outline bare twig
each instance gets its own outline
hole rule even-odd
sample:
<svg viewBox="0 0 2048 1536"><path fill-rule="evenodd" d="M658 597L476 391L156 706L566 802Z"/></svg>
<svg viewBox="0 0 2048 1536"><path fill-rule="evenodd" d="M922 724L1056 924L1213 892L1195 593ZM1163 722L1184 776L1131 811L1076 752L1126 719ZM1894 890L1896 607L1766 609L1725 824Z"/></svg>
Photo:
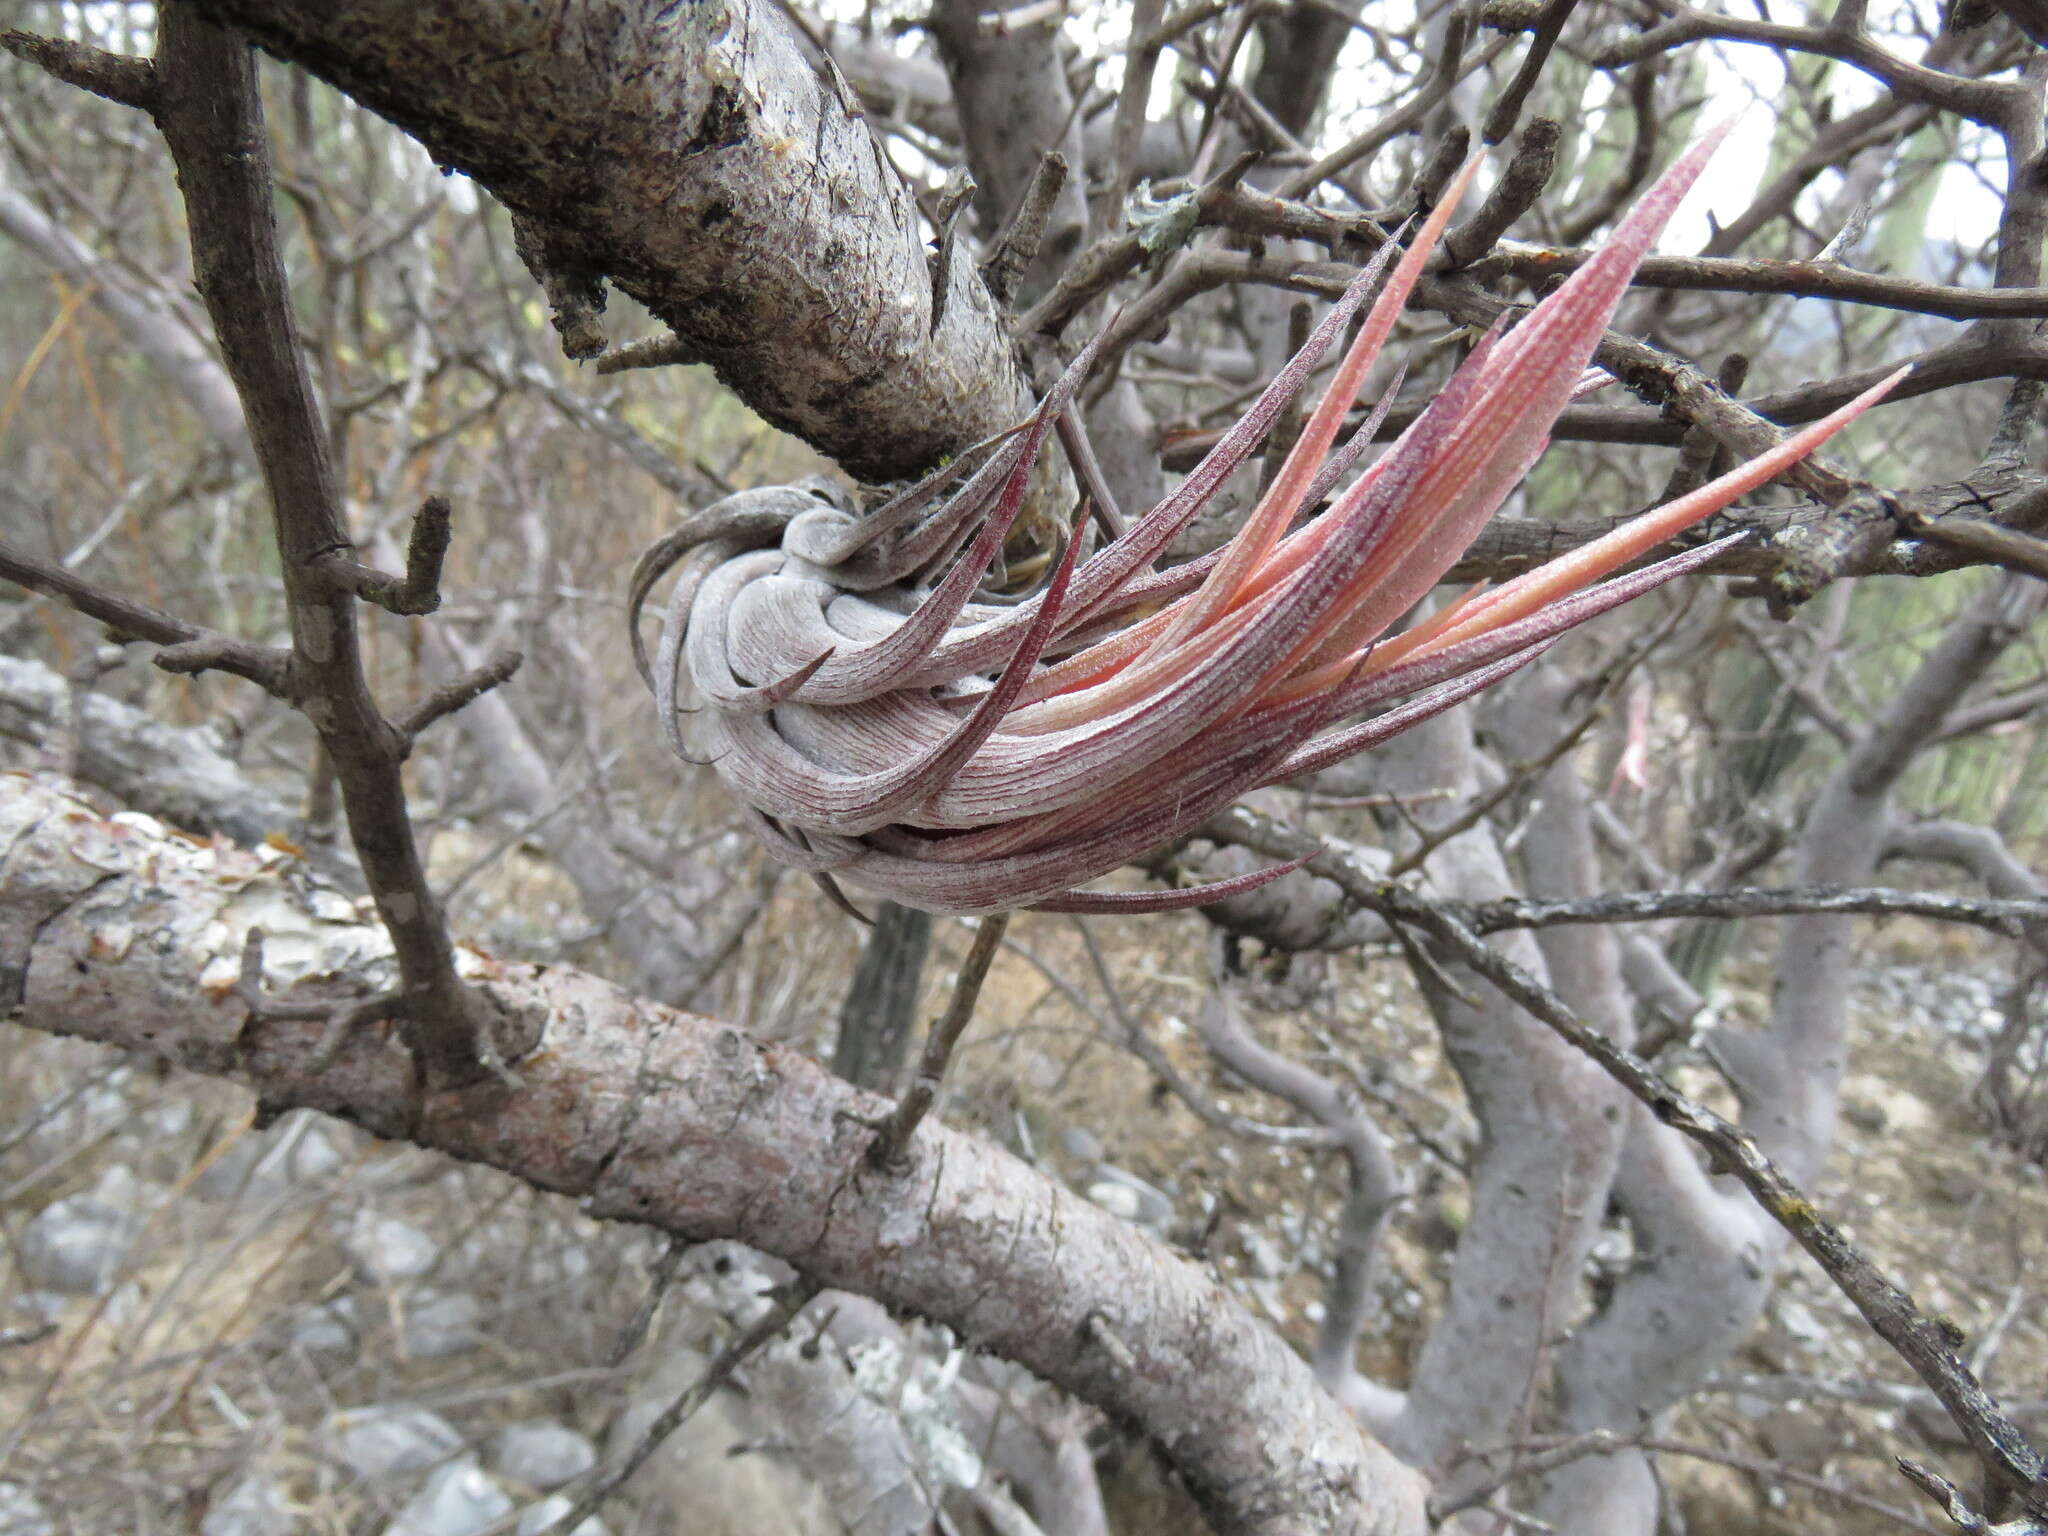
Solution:
<svg viewBox="0 0 2048 1536"><path fill-rule="evenodd" d="M982 278L997 303L1007 305L1014 295L1017 282L1035 257L1070 170L1063 155L1050 149L1043 154L1011 218L981 268ZM935 283L946 279L943 271L935 277Z"/></svg>
<svg viewBox="0 0 2048 1536"><path fill-rule="evenodd" d="M663 1300L673 1282L683 1257L694 1245L683 1238L671 1235L650 1269L647 1294L615 1339L606 1362L608 1368L616 1369L637 1350L645 1339Z"/></svg>
<svg viewBox="0 0 2048 1536"><path fill-rule="evenodd" d="M1197 1092L1164 1051L1133 1018L1085 918L1075 916L1070 918L1081 938L1113 1016L1106 1020L1077 986L1039 954L1015 940L1005 938L1005 946L1031 963L1076 1010L1092 1020L1105 1037L1117 1038L1154 1074L1160 1084L1180 1101L1204 1124L1220 1132L1282 1144L1326 1145L1330 1136L1324 1127L1276 1125L1227 1111Z"/></svg>
<svg viewBox="0 0 2048 1536"><path fill-rule="evenodd" d="M523 664L523 652L505 649L471 671L436 688L396 724L408 747L431 725L461 709L485 693L507 682Z"/></svg>
<svg viewBox="0 0 2048 1536"><path fill-rule="evenodd" d="M1513 79L1489 112L1481 131L1482 140L1490 145L1504 141L1514 129L1528 95L1539 77L1578 0L1551 0L1533 27L1529 47Z"/></svg>
<svg viewBox="0 0 2048 1536"><path fill-rule="evenodd" d="M1562 130L1557 120L1538 116L1523 131L1512 160L1478 212L1444 239L1445 260L1450 269L1465 266L1483 257L1512 225L1532 208L1547 187L1553 173ZM1567 10L1576 0L1558 0Z"/></svg>
<svg viewBox="0 0 2048 1536"><path fill-rule="evenodd" d="M1783 1463L1733 1454L1719 1449L1653 1436L1624 1436L1605 1428L1560 1439L1543 1439L1469 1453L1477 1460L1510 1453L1515 1459L1507 1472L1432 1508L1432 1516L1440 1522L1461 1511L1477 1507L1509 1481L1554 1470L1588 1456L1609 1455L1632 1449L1699 1460L1730 1467L1766 1481L1781 1481L1892 1521L1908 1530L1932 1533L1935 1529L1910 1512L1828 1478L1814 1475Z"/></svg>
<svg viewBox="0 0 2048 1536"><path fill-rule="evenodd" d="M43 560L0 542L0 577L57 600L106 625L116 637L151 641L162 647L154 661L166 671L187 674L217 669L250 680L275 697L290 699L289 652L256 645L186 622L155 608L109 593L51 561Z"/></svg>
<svg viewBox="0 0 2048 1536"><path fill-rule="evenodd" d="M1006 911L981 918L972 944L960 971L947 1010L932 1027L912 1083L878 1131L868 1153L870 1163L878 1168L899 1165L920 1121L927 1115L941 1086L955 1046L971 1020L979 993L1009 923Z"/></svg>
<svg viewBox="0 0 2048 1536"><path fill-rule="evenodd" d="M154 67L148 59L116 54L83 43L10 29L0 34L0 48L40 67L59 80L119 104L147 112L154 110L157 98L157 82Z"/></svg>
<svg viewBox="0 0 2048 1536"><path fill-rule="evenodd" d="M594 1480L576 1498L572 1507L540 1530L536 1536L574 1532L603 1506L685 1422L719 1391L747 1359L782 1333L823 1287L816 1281L801 1278L782 1291L773 1308L719 1352L698 1378L667 1406L619 1463L592 1476Z"/></svg>
<svg viewBox="0 0 2048 1536"><path fill-rule="evenodd" d="M1866 72L1885 84L1899 100L1920 103L1999 129L2016 109L2023 109L2028 97L2024 89L2004 82L1976 80L1898 58L1865 33L1828 27L1790 25L1674 7L1671 19L1635 37L1604 50L1595 60L1601 68L1615 68L1691 42L1709 40L1744 41L1837 59Z"/></svg>
<svg viewBox="0 0 2048 1536"><path fill-rule="evenodd" d="M1490 792L1476 797L1458 816L1440 826L1418 830L1420 842L1389 869L1387 878L1394 879L1422 866L1437 848L1481 822L1495 807L1541 775L1575 747L1589 729L1606 713L1604 703L1597 701L1536 760L1514 765L1505 775L1504 782Z"/></svg>
<svg viewBox="0 0 2048 1536"><path fill-rule="evenodd" d="M1724 890L1620 892L1572 901L1503 900L1455 910L1459 919L1478 934L1570 924L1632 922L1679 918L1738 918L1805 913L1826 913L1917 917L1970 924L2016 938L2048 921L2048 899L1991 900L1894 889L1813 886Z"/></svg>

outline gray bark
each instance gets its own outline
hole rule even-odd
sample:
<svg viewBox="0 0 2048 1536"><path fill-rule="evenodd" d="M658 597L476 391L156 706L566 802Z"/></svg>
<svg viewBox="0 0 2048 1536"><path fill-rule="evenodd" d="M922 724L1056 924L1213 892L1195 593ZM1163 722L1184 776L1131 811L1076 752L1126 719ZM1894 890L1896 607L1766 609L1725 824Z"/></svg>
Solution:
<svg viewBox="0 0 2048 1536"><path fill-rule="evenodd" d="M404 1052L367 1034L324 1069L316 1061L321 1022L252 1022L235 985L246 931L257 920L279 937L266 984L300 1002L333 995L334 977L379 980L391 969L387 936L368 924L317 916L310 885L140 826L108 823L49 784L21 779L0 798L0 998L33 1027L144 1049L179 1067L249 1082L267 1105L315 1107L393 1137L510 1171L541 1189L576 1196L596 1216L649 1223L691 1240L731 1237L787 1260L813 1278L931 1318L1154 1435L1225 1533L1420 1533L1423 1484L1317 1388L1307 1365L1205 1273L996 1148L926 1121L900 1174L869 1169L862 1120L883 1106L793 1051L753 1041L732 1026L648 1004L573 969L512 965L467 952L466 966L501 1005L545 1024L543 1047L517 1064L524 1081L421 1093Z"/></svg>
<svg viewBox="0 0 2048 1536"><path fill-rule="evenodd" d="M2018 857L1992 827L1939 819L1926 821L1894 824L1884 838L1883 857L1917 859L1947 863L1968 872L1995 898L2024 899L2048 894L2048 883Z"/></svg>
<svg viewBox="0 0 2048 1536"><path fill-rule="evenodd" d="M755 410L870 482L905 477L1018 420L1030 399L986 291L963 251L944 275L946 303L935 325L934 280L915 201L829 73L814 66L772 0L713 0L682 6L639 0L542 7L502 0L423 5L404 0L204 0L203 11L243 28L267 49L320 75L420 139L439 160L476 178L535 232L527 244L565 289L595 298L607 279L648 308Z"/></svg>
<svg viewBox="0 0 2048 1536"><path fill-rule="evenodd" d="M1198 1017L1203 1042L1217 1059L1247 1082L1286 1101L1328 1129L1346 1161L1349 1187L1337 1220L1332 1272L1325 1299L1325 1316L1311 1359L1322 1385L1371 1423L1399 1396L1360 1375L1356 1360L1357 1344L1377 1307L1375 1284L1380 1245L1388 1224L1410 1190L1385 1136L1353 1095L1331 1080L1257 1041L1238 1019L1227 983L1220 982Z"/></svg>
<svg viewBox="0 0 2048 1536"><path fill-rule="evenodd" d="M2043 587L2028 577L2012 574L2001 576L1954 622L1878 719L1860 736L1817 799L1800 839L1793 876L1796 883L1866 884L1886 842L1889 795L1915 754L1935 735L1947 714L2042 609ZM1832 1144L1836 1091L1844 1065L1842 1032L1856 924L1847 918L1814 915L1787 918L1782 928L1772 1018L1761 1042L1767 1070L1738 1075L1748 1110L1746 1122L1795 1181L1811 1183Z"/></svg>
<svg viewBox="0 0 2048 1536"><path fill-rule="evenodd" d="M1427 974L1420 978L1444 1044L1483 1134L1473 1171L1470 1215L1461 1236L1448 1304L1420 1351L1403 1416L1388 1436L1397 1449L1419 1461L1434 1462L1465 1446L1514 1439L1534 1416L1550 1343L1570 1318L1586 1251L1598 1229L1625 1122L1622 1093L1598 1068L1471 976L1464 978L1464 999ZM1478 787L1479 769L1468 717L1449 714L1397 738L1376 752L1383 789L1400 795L1447 787L1460 791L1457 800L1423 802L1414 813L1423 826L1447 821ZM1482 823L1448 840L1423 866L1429 892L1457 899L1486 899L1513 886L1492 830ZM1526 933L1496 944L1532 974L1547 975L1543 951Z"/></svg>
<svg viewBox="0 0 2048 1536"><path fill-rule="evenodd" d="M982 31L979 0L938 0L930 20L961 119L968 159L978 185L977 210L985 233L992 239L1017 207L1046 150L1063 154L1070 172L1055 203L1034 263L1026 272L1025 293L1033 296L1064 268L1087 232L1086 165L1074 102L1058 54L1057 22L1029 25L996 35Z"/></svg>
<svg viewBox="0 0 2048 1536"><path fill-rule="evenodd" d="M841 1009L832 1067L835 1073L853 1084L887 1094L895 1093L910 1046L933 925L932 914L889 901L880 902Z"/></svg>

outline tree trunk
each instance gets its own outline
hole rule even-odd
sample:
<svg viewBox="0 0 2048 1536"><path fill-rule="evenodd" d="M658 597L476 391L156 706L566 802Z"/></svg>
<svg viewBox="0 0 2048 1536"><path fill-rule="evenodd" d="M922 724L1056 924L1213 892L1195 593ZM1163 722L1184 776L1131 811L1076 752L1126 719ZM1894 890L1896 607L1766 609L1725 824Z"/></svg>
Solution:
<svg viewBox="0 0 2048 1536"><path fill-rule="evenodd" d="M881 901L841 1009L831 1070L851 1083L884 1094L894 1094L909 1050L933 926L932 914L890 901Z"/></svg>

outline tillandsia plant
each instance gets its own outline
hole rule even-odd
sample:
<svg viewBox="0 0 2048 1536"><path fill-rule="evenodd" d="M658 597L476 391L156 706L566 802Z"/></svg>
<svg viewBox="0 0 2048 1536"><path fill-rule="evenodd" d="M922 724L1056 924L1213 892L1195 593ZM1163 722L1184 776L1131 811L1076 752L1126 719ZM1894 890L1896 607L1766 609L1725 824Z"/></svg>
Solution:
<svg viewBox="0 0 2048 1536"><path fill-rule="evenodd" d="M1400 254L1390 240L1253 406L1169 497L1086 559L1079 520L1042 592L1006 607L974 599L1026 499L1041 444L1061 421L1096 349L1085 349L1027 421L864 517L818 503L792 517L736 497L642 561L638 593L686 551L651 680L669 739L686 759L713 762L774 857L829 881L835 876L932 911L1151 911L1208 903L1280 875L1292 864L1190 890L1096 893L1075 888L1195 829L1242 792L1325 768L1453 705L1520 669L1569 628L1713 559L1723 540L1592 585L1806 456L1895 385L1903 371L1763 455L1592 543L1496 587L1469 592L1401 634L1389 630L1441 579L1540 455L1562 407L1607 377L1587 365L1634 272L1714 148L1714 134L1667 171L1587 263L1508 331L1496 324L1402 436L1305 523L1371 443L1386 403L1332 456L1338 431L1478 165L1470 161ZM1255 448L1368 298L1373 299L1322 400L1241 531L1212 556L1161 572L1153 564Z"/></svg>

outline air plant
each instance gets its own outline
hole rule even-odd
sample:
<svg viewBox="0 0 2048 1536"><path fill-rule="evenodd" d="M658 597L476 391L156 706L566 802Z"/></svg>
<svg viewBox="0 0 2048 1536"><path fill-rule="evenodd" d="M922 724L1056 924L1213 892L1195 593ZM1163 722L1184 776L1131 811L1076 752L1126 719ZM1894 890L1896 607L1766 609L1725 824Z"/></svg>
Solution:
<svg viewBox="0 0 2048 1536"><path fill-rule="evenodd" d="M1468 592L1404 633L1389 632L1450 568L1541 453L1561 408L1604 376L1587 364L1634 272L1714 147L1709 137L1667 171L1589 261L1510 330L1495 325L1397 441L1299 528L1297 517L1329 496L1372 439L1386 402L1333 458L1335 437L1479 162L1469 162L1400 255L1390 240L1246 414L1168 498L1086 559L1077 525L1039 595L1008 607L973 599L1026 501L1038 455L1094 356L1085 349L1029 419L864 518L830 506L749 523L744 495L683 564L651 679L669 738L684 757L714 763L773 857L829 881L835 876L932 911L1151 911L1208 903L1284 874L1292 864L1186 890L1099 893L1075 888L1193 830L1244 791L1314 772L1451 707L1524 666L1571 627L1712 560L1731 540L1717 541L1592 585L1803 458L1883 395L1902 373L1712 482L1504 585ZM1327 350L1363 308L1365 315L1322 400L1243 528L1212 556L1159 573L1153 563L1261 442ZM780 528L775 548L757 549L764 527ZM915 577L944 570L920 597Z"/></svg>

